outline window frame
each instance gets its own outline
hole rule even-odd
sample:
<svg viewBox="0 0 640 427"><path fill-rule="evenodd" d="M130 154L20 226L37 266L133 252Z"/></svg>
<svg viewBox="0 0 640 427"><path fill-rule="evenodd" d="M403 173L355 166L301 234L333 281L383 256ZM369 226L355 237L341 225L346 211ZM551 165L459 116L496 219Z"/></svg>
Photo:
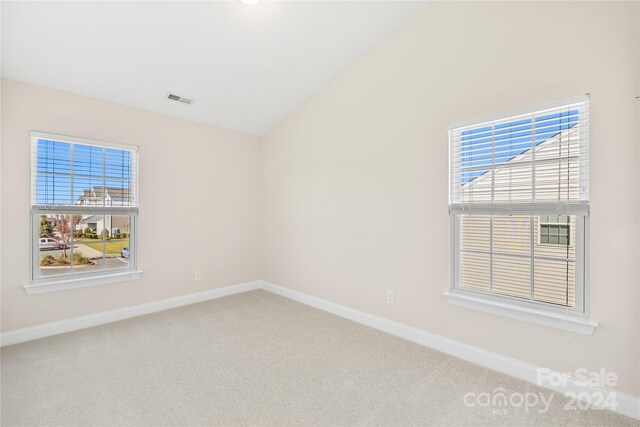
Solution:
<svg viewBox="0 0 640 427"><path fill-rule="evenodd" d="M30 184L29 205L30 226L29 231L29 279L27 284L23 286L25 292L29 295L138 279L141 273L138 267L138 244L139 196L137 191L139 180L139 146L121 144L36 131L31 131L29 140L30 152L29 180ZM32 192L35 185L34 176L38 173L33 171L37 166L37 159L34 159L34 142L43 139L67 143L103 147L108 149L125 150L134 153L131 160L131 189L135 188L135 202L133 206L117 206L53 205L43 205L35 203L32 199ZM44 277L40 276L39 224L40 216L54 214L66 215L85 214L120 216L126 216L130 218L129 223L128 240L129 254L127 267L83 273L71 273L58 276ZM71 229L70 243L73 244L74 237ZM104 242L101 238L95 242ZM74 270L71 266L70 272Z"/></svg>
<svg viewBox="0 0 640 427"><path fill-rule="evenodd" d="M538 240L537 244L540 246L560 246L562 247L567 246L571 248L573 247L571 244L571 237L573 232L572 228L571 223L561 223L543 222L541 218L543 215L539 215L538 226ZM543 232L543 227L553 227L551 226L560 227L567 227L567 244L559 243L542 242ZM551 233L546 236L551 238ZM558 238L562 235L558 234ZM547 214L543 216L548 216Z"/></svg>
<svg viewBox="0 0 640 427"><path fill-rule="evenodd" d="M449 288L444 294L450 304L566 330L591 335L598 325L596 321L589 319L589 270L588 265L589 231L588 192L585 200L580 199L580 206L575 212L567 206L568 202L540 202L539 209L534 212L524 210L520 212L516 206L513 210L496 208L492 203L479 203L480 209L476 211L472 209L466 212L452 211L452 172L451 141L449 138L448 175L449 189L450 257ZM552 215L576 215L575 228L569 224L569 233L574 233L575 241L575 307L567 307L547 302L533 300L533 291L530 299L495 294L476 290L460 288L460 271L461 215L476 213L480 215L529 215L533 216ZM449 127L449 132L457 128L478 125L488 122L502 120L547 109L561 107L572 104L585 102L588 115L588 95L556 101L552 103L517 109L462 122L452 123ZM580 177L580 187L587 186L586 178ZM538 229L538 245L540 243L540 229ZM588 149L589 139L587 134L586 144ZM588 128L588 117L585 124ZM538 228L543 222L539 221Z"/></svg>

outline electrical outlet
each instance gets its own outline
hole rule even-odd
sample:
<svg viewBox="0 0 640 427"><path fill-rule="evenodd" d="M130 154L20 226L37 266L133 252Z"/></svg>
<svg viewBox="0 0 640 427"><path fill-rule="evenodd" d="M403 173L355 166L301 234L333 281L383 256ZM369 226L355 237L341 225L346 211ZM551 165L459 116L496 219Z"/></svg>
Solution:
<svg viewBox="0 0 640 427"><path fill-rule="evenodd" d="M386 302L389 304L394 304L394 292L390 290L388 290L386 296Z"/></svg>
<svg viewBox="0 0 640 427"><path fill-rule="evenodd" d="M196 271L194 277L195 280L198 281L202 280L202 275L200 271Z"/></svg>

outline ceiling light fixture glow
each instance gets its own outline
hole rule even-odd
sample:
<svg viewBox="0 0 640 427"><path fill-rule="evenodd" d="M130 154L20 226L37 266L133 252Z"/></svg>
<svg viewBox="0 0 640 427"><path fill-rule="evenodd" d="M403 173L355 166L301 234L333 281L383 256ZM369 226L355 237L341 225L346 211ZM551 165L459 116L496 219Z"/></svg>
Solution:
<svg viewBox="0 0 640 427"><path fill-rule="evenodd" d="M260 0L239 0L244 4L249 5L253 5L257 4Z"/></svg>

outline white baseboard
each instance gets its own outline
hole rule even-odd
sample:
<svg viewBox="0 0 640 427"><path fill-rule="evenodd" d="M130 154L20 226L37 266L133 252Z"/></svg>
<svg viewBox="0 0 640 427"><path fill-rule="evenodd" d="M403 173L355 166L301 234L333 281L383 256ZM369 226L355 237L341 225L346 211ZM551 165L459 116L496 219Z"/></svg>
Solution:
<svg viewBox="0 0 640 427"><path fill-rule="evenodd" d="M9 331L0 334L0 346L6 346L73 331L134 317L200 302L249 291L261 288L261 281L254 281L180 296L153 302L117 309L36 326Z"/></svg>
<svg viewBox="0 0 640 427"><path fill-rule="evenodd" d="M160 311L258 289L262 289L391 334L496 371L536 384L541 367L453 340L407 325L344 306L264 281L261 280L230 286L153 302L26 328L10 331L0 334L0 345L5 346L77 330ZM564 394L586 392L587 397L598 393L604 396L615 394L615 405L603 405L608 409L626 416L640 419L640 398L631 395L584 383L559 373L551 372L546 375L559 380L540 384L544 387Z"/></svg>
<svg viewBox="0 0 640 427"><path fill-rule="evenodd" d="M560 393L586 397L603 396L606 403L602 406L610 410L635 419L640 419L640 398L602 387L595 386L556 372L552 372L538 366L453 340L410 326L341 305L264 281L261 286L265 290L276 294L385 332L479 365L520 379ZM613 396L613 399L607 400L606 396ZM544 381L539 382L539 374ZM587 403L595 403L595 399Z"/></svg>

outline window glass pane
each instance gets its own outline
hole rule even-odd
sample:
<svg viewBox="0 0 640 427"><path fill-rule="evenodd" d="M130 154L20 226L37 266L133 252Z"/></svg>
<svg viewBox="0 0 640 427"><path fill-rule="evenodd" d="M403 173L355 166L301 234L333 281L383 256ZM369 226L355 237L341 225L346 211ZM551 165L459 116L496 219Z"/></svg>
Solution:
<svg viewBox="0 0 640 427"><path fill-rule="evenodd" d="M85 273L103 270L103 245L101 236L101 232L103 228L104 220L105 215L91 215L85 214L80 216L77 228L82 233L77 239L77 247L76 251L89 260L89 263L80 272L79 268L75 273Z"/></svg>
<svg viewBox="0 0 640 427"><path fill-rule="evenodd" d="M534 261L534 300L571 307L575 307L575 262L572 260L556 260L535 258Z"/></svg>
<svg viewBox="0 0 640 427"><path fill-rule="evenodd" d="M118 180L108 179L106 182L105 205L110 206L128 206L131 204L130 185L131 184L130 180Z"/></svg>
<svg viewBox="0 0 640 427"><path fill-rule="evenodd" d="M460 287L463 289L487 292L490 290L490 254L462 252L460 254Z"/></svg>
<svg viewBox="0 0 640 427"><path fill-rule="evenodd" d="M70 215L50 214L52 215L40 215L38 225L39 276L44 277L48 277L66 275L71 273L71 233L72 227Z"/></svg>
<svg viewBox="0 0 640 427"><path fill-rule="evenodd" d="M131 219L130 216L113 215L105 217L106 223L106 229L110 230L109 235L105 242L106 249L105 254L105 268L108 270L125 268L129 268L129 253L130 243L129 236Z"/></svg>
<svg viewBox="0 0 640 427"><path fill-rule="evenodd" d="M85 178L75 177L74 182L74 204L84 206L103 206L104 199L102 190L103 184L102 178Z"/></svg>
<svg viewBox="0 0 640 427"><path fill-rule="evenodd" d="M580 145L580 129L576 126L572 129L568 129L563 132L550 135L549 139L540 144L536 149L536 157L535 174L536 200L552 201L571 200L577 200L581 197L579 193L580 185L579 173L580 169L579 151ZM554 158L561 158L562 162L539 162Z"/></svg>
<svg viewBox="0 0 640 427"><path fill-rule="evenodd" d="M501 168L495 172L494 185L494 200L497 202L522 202L532 200L531 171L531 165L525 165L523 166L513 166Z"/></svg>
<svg viewBox="0 0 640 427"><path fill-rule="evenodd" d="M90 271L93 272L100 272L106 270L105 263L105 246L104 233L98 234L97 241L86 244L96 252L92 252L91 258L94 264Z"/></svg>
<svg viewBox="0 0 640 427"><path fill-rule="evenodd" d="M61 142L44 140L38 140L36 150L36 166L35 174L36 186L35 203L40 205L47 204L67 204L71 203L71 180L70 176L71 148L70 144Z"/></svg>
<svg viewBox="0 0 640 427"><path fill-rule="evenodd" d="M493 292L497 294L521 298L529 299L531 295L531 258L517 257L498 255L493 254Z"/></svg>
<svg viewBox="0 0 640 427"><path fill-rule="evenodd" d="M492 218L493 248L493 253L511 254L530 255L531 251L531 217L520 215L494 215Z"/></svg>
<svg viewBox="0 0 640 427"><path fill-rule="evenodd" d="M460 217L461 231L461 250L470 251L479 251L488 252L490 248L490 242L489 238L490 234L490 216L486 215L463 215Z"/></svg>
<svg viewBox="0 0 640 427"><path fill-rule="evenodd" d="M56 174L69 174L71 156L71 145L68 143L40 139L37 144L37 172L41 173Z"/></svg>
<svg viewBox="0 0 640 427"><path fill-rule="evenodd" d="M489 292L490 275L489 277L490 223L490 216L486 215L464 215L460 216L461 234L460 246L461 248L460 261L460 283L462 288L472 290L485 291Z"/></svg>
<svg viewBox="0 0 640 427"><path fill-rule="evenodd" d="M107 193L105 203L109 206L129 206L131 202L130 185L131 187L131 167L132 153L126 150L110 149L105 149L105 168Z"/></svg>
<svg viewBox="0 0 640 427"><path fill-rule="evenodd" d="M107 148L105 150L105 176L110 178L129 179L131 172L131 151Z"/></svg>
<svg viewBox="0 0 640 427"><path fill-rule="evenodd" d="M462 178L464 183L461 188L460 195L461 201L466 203L477 202L487 202L492 200L492 181L493 171L481 170L483 171L473 171L463 175Z"/></svg>
<svg viewBox="0 0 640 427"><path fill-rule="evenodd" d="M100 147L78 144L74 144L74 154L73 158L74 174L91 177L103 177L103 155L104 149Z"/></svg>
<svg viewBox="0 0 640 427"><path fill-rule="evenodd" d="M35 203L39 205L66 205L71 203L71 180L69 176L63 175L56 175L38 174L36 178L36 199Z"/></svg>
<svg viewBox="0 0 640 427"><path fill-rule="evenodd" d="M82 237L78 237L78 250L91 260L93 267L89 270L105 270L129 268L129 250L130 244L129 237L131 220L131 216L113 215L83 215L81 221Z"/></svg>

